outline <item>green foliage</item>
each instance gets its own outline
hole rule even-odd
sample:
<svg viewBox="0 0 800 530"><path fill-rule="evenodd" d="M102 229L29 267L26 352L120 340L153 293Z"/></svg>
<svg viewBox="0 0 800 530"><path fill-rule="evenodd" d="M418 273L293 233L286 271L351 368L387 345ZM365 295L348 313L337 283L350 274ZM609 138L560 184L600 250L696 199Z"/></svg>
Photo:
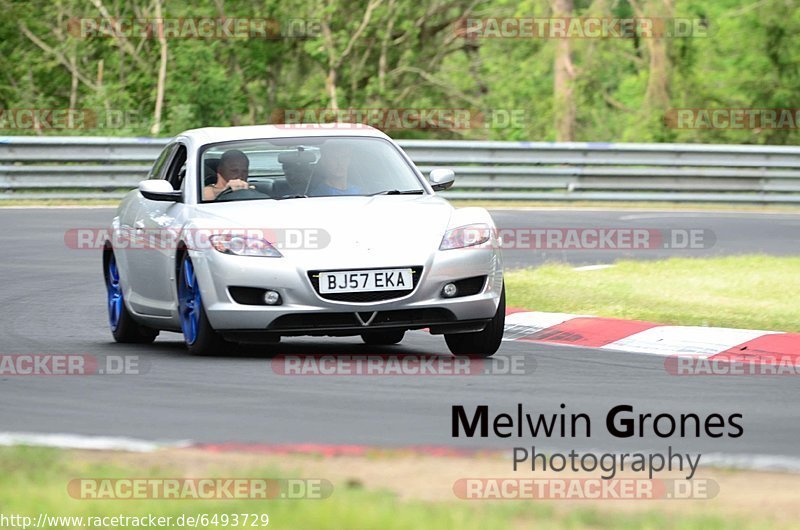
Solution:
<svg viewBox="0 0 800 530"><path fill-rule="evenodd" d="M167 38L167 72L159 135L172 135L186 128L268 123L281 117L284 109L358 108L405 108L468 109L484 117L484 125L450 130L439 128L388 131L395 137L554 141L554 63L557 40L539 38L460 38L455 32L462 17L552 17L550 0L434 0L427 2L360 0L200 0L187 4L162 1L165 19L220 17L275 20L284 31L291 23L308 25L307 37L267 38ZM0 109L84 107L103 116L96 128L44 132L48 134L149 135L155 118L161 45L157 38L84 36L75 31L77 20L104 18L96 3L76 0L0 0L5 15L0 22ZM800 11L795 0L688 0L674 3L672 16L702 21L710 35L668 38L667 43L669 108L795 108L800 85ZM650 108L647 98L651 52L645 38L579 38L569 41L575 71L576 141L716 142L794 144L799 140L797 129L675 129L664 124L665 108ZM635 11L628 0L574 0L574 16L632 17ZM154 0L110 1L97 2L119 19L155 18ZM493 115L517 111L523 118L510 126L492 121ZM666 0L639 0L645 16L661 11ZM125 121L105 119L111 112L126 115ZM335 97L326 78L335 80ZM36 133L10 129L9 134Z"/></svg>

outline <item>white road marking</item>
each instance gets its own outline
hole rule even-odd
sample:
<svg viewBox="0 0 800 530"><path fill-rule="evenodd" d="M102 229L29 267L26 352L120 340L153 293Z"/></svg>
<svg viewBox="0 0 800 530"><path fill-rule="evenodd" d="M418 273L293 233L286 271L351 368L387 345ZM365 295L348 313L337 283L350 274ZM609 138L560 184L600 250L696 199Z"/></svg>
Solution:
<svg viewBox="0 0 800 530"><path fill-rule="evenodd" d="M637 214L621 215L618 219L624 221L635 220L658 219L683 218L723 218L740 219L744 215L753 215L757 216L766 215L779 215L796 216L798 213L777 211L769 212L741 212L719 211L704 211L702 212L696 211L694 212L678 212L656 213Z"/></svg>
<svg viewBox="0 0 800 530"><path fill-rule="evenodd" d="M578 267L573 268L574 271L587 271L600 270L614 267L616 265L610 264L598 264L594 265L590 265Z"/></svg>
<svg viewBox="0 0 800 530"><path fill-rule="evenodd" d="M682 354L705 357L719 353L737 345L767 334L773 334L779 332L711 327L685 326L658 326L634 334L601 347L606 349L665 356Z"/></svg>
<svg viewBox="0 0 800 530"><path fill-rule="evenodd" d="M738 454L706 453L702 455L702 463L701 467L712 467L740 469L780 471L797 473L800 472L800 458L780 455Z"/></svg>
<svg viewBox="0 0 800 530"><path fill-rule="evenodd" d="M67 449L112 450L135 452L150 452L164 448L179 448L192 446L192 442L188 441L155 442L123 437L80 435L76 434L58 433L51 434L43 433L9 432L0 432L0 446L24 445L31 446L53 447Z"/></svg>
<svg viewBox="0 0 800 530"><path fill-rule="evenodd" d="M0 200L0 211L5 210L22 210L45 209L104 209L113 210L117 207L113 205L51 205L21 205L7 206L2 204Z"/></svg>

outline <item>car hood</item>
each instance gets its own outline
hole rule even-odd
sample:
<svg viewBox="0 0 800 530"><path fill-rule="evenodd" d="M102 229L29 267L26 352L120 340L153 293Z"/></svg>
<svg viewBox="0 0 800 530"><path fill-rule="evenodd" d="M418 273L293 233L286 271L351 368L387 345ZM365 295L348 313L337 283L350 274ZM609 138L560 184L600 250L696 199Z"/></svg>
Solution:
<svg viewBox="0 0 800 530"><path fill-rule="evenodd" d="M259 200L199 205L196 225L214 229L221 228L252 230L263 230L285 257L295 260L304 267L321 269L421 265L427 263L432 252L436 251L447 228L454 209L447 201L434 195L419 196L325 197L269 201Z"/></svg>

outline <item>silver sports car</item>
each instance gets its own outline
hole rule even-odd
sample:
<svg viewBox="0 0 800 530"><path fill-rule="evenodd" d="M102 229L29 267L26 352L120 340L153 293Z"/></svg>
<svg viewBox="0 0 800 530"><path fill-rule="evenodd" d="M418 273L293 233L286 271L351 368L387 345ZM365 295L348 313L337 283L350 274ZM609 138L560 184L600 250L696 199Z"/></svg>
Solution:
<svg viewBox="0 0 800 530"><path fill-rule="evenodd" d="M283 335L360 336L366 344L386 345L399 343L407 330L427 329L431 334L443 334L450 351L455 355L490 356L497 351L503 334L505 307L502 261L493 220L484 208L455 208L434 192L451 187L455 177L450 169L433 169L426 180L402 149L386 135L368 126L260 126L198 129L184 132L169 142L138 189L129 192L118 207L102 256L108 297L109 325L118 342L152 342L161 330L181 332L191 354L223 353L230 343L276 343Z"/></svg>

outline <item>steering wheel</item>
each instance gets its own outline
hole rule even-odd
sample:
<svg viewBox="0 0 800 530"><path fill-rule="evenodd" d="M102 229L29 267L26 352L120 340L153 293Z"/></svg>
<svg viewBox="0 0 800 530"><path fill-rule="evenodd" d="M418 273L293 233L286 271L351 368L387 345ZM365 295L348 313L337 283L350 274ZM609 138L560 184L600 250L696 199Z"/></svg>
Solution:
<svg viewBox="0 0 800 530"><path fill-rule="evenodd" d="M252 199L256 199L265 197L269 197L268 195L255 190L256 189L241 189L235 190L231 188L226 188L213 200L224 202L233 200Z"/></svg>

